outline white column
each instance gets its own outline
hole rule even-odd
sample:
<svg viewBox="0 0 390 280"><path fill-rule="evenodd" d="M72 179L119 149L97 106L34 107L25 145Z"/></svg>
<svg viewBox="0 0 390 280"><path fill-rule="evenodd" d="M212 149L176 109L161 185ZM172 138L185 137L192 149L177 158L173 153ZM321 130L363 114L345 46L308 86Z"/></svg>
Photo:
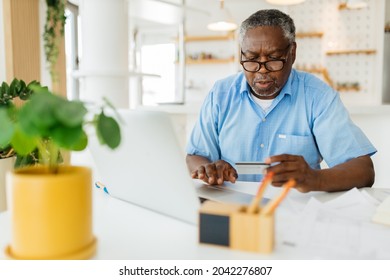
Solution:
<svg viewBox="0 0 390 280"><path fill-rule="evenodd" d="M113 103L116 108L129 108L128 75L128 7L127 0L80 0L81 36L80 72L76 75L80 77L80 99L88 102L101 103L102 97L106 97Z"/></svg>

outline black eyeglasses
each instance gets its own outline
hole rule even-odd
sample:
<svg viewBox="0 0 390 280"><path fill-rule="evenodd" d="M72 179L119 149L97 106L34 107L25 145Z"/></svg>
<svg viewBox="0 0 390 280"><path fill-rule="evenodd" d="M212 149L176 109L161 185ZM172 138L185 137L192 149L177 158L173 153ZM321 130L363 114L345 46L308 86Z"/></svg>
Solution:
<svg viewBox="0 0 390 280"><path fill-rule="evenodd" d="M279 71L282 70L287 60L287 58L283 59L278 59L262 62L251 60L240 61L240 63L247 72L255 73L259 71L260 70L262 65L264 65L265 69L271 72ZM289 44L286 49L290 48L291 44ZM241 49L241 54L244 55L244 54Z"/></svg>

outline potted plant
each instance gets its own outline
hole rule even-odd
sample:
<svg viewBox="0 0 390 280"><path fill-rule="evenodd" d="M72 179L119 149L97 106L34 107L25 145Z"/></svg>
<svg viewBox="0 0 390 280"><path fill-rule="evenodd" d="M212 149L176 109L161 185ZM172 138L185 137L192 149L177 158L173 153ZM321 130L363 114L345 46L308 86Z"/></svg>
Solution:
<svg viewBox="0 0 390 280"><path fill-rule="evenodd" d="M113 117L105 115L107 108L114 109L107 100L97 112L79 101L69 101L52 93L46 88L36 85L31 85L33 95L19 108L9 107L0 109L0 122L2 129L0 136L0 146L7 146L12 148L18 155L25 156L37 150L39 165L20 168L11 172L8 182L12 189L12 237L10 245L5 249L8 257L16 259L82 259L91 257L96 249L96 240L92 232L92 180L91 171L88 167L59 165L60 150L80 151L86 148L88 141L87 126L93 127L102 145L106 145L113 149L120 144L120 128L118 123Z"/></svg>
<svg viewBox="0 0 390 280"><path fill-rule="evenodd" d="M5 174L12 169L14 165L19 166L30 164L36 163L36 157L33 152L29 155L16 157L15 152L11 146L7 143L0 143L0 212L6 209L5 180ZM14 100L26 100L30 97L33 92L31 87L34 85L40 85L38 81L33 81L28 84L21 80L15 79L9 84L3 82L0 86L0 108L2 108L11 111L15 110L15 105ZM3 129L3 125L1 125L2 129L2 134L7 132ZM2 112L5 113L4 109Z"/></svg>

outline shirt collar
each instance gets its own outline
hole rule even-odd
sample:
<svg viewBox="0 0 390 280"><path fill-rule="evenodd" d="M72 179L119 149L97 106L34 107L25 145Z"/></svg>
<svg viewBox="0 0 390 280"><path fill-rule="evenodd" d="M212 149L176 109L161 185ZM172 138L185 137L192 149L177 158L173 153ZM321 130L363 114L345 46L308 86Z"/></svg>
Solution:
<svg viewBox="0 0 390 280"><path fill-rule="evenodd" d="M287 95L292 95L292 83L294 76L295 74L296 76L296 70L294 69L292 69L290 73L289 77L286 83L282 89L280 93L276 98L282 98L284 95L289 94ZM250 94L250 87L247 81L243 72L240 73L241 77L241 82L240 89L239 91L241 95L245 93L248 94Z"/></svg>

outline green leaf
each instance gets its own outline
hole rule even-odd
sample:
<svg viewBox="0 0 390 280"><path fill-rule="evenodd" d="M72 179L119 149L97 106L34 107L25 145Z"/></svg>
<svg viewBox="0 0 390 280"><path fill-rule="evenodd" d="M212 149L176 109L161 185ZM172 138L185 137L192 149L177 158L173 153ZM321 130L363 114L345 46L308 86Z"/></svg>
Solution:
<svg viewBox="0 0 390 280"><path fill-rule="evenodd" d="M68 127L61 125L53 128L51 131L52 138L55 143L59 146L63 148L71 150L74 145L74 143L78 143L83 135L82 134L83 129L81 125L74 127Z"/></svg>
<svg viewBox="0 0 390 280"><path fill-rule="evenodd" d="M27 87L35 93L44 93L49 94L55 97L60 98L50 92L47 86L41 86L38 82L32 81L32 83L31 81Z"/></svg>
<svg viewBox="0 0 390 280"><path fill-rule="evenodd" d="M15 89L15 95L19 95L22 90L23 90L21 81L20 81L15 78L12 83L16 82L15 83L14 85Z"/></svg>
<svg viewBox="0 0 390 280"><path fill-rule="evenodd" d="M101 112L98 118L97 127L96 125L97 133L97 134L102 144L104 144L108 145L111 149L113 149L119 146L121 139L120 128L118 124L114 118L106 116L103 111Z"/></svg>
<svg viewBox="0 0 390 280"><path fill-rule="evenodd" d="M29 154L34 150L36 149L38 143L38 139L25 134L17 125L11 141L12 146L19 155L25 156Z"/></svg>
<svg viewBox="0 0 390 280"><path fill-rule="evenodd" d="M84 150L87 146L88 142L88 138L86 133L83 130L82 133L81 137L80 137L78 142L73 143L71 150L76 151L80 151Z"/></svg>
<svg viewBox="0 0 390 280"><path fill-rule="evenodd" d="M88 110L84 107L83 103L75 101L71 102L65 101L55 112L55 114L58 120L63 124L70 127L82 125L84 120L84 116L86 115L87 111Z"/></svg>
<svg viewBox="0 0 390 280"><path fill-rule="evenodd" d="M103 100L108 107L112 109L114 113L116 118L117 118L122 125L124 122L121 116L118 112L113 104L105 97L103 97Z"/></svg>
<svg viewBox="0 0 390 280"><path fill-rule="evenodd" d="M0 125L1 129L0 138L0 148L3 148L9 145L10 142L13 134L14 132L14 127L12 122L8 115L6 110L4 109L0 109Z"/></svg>
<svg viewBox="0 0 390 280"><path fill-rule="evenodd" d="M0 97L2 101L2 103L6 103L7 100L10 99L9 92L9 88L8 83L7 85L4 81L1 85L0 90Z"/></svg>
<svg viewBox="0 0 390 280"><path fill-rule="evenodd" d="M33 165L38 163L38 151L34 150L33 152L25 156L17 155L16 160L14 166L15 168L19 168L25 166Z"/></svg>
<svg viewBox="0 0 390 280"><path fill-rule="evenodd" d="M40 135L44 137L48 135L49 131L56 123L55 111L58 107L58 99L53 95L49 93L45 93L37 93L32 96L29 102L24 105L20 111L20 123L22 128L25 133L32 136L36 135Z"/></svg>
<svg viewBox="0 0 390 280"><path fill-rule="evenodd" d="M14 96L13 97L17 96L17 94L18 94L16 90L18 82L18 81L16 78L11 82L9 90L10 95Z"/></svg>

